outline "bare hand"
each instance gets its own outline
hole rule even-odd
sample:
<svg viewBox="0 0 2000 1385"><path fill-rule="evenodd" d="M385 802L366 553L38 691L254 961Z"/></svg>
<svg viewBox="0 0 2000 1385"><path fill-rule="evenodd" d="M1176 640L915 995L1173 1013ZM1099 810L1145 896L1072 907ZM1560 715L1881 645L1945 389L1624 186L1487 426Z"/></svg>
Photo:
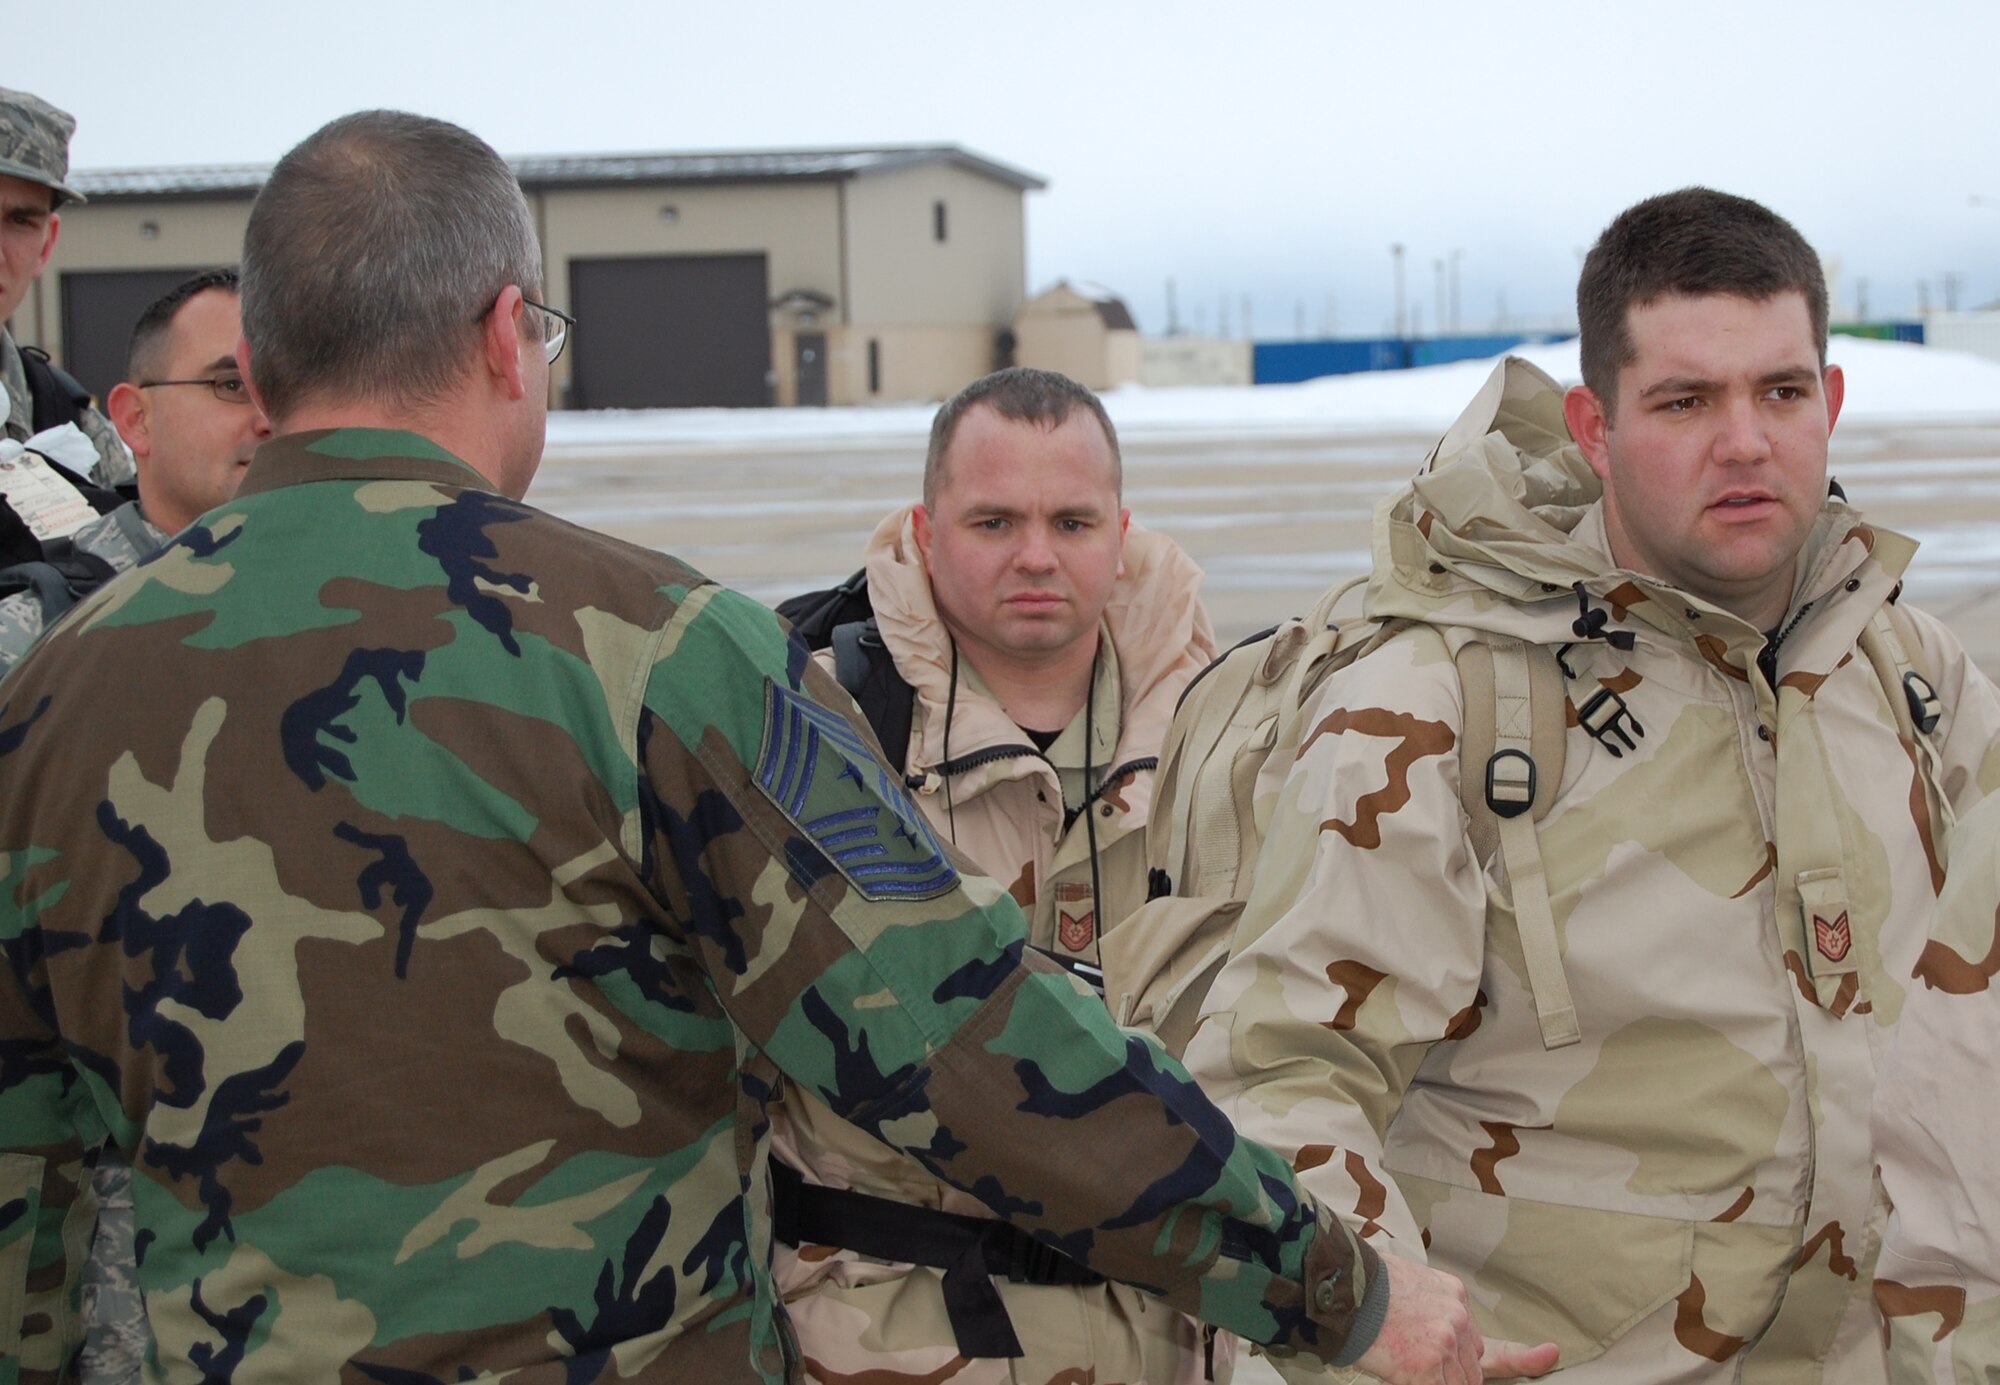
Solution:
<svg viewBox="0 0 2000 1385"><path fill-rule="evenodd" d="M1380 1262L1389 1279L1389 1313L1374 1342L1355 1364L1387 1385L1477 1385L1490 1376L1497 1379L1541 1374L1554 1366L1558 1350L1552 1342L1531 1349L1503 1341L1484 1342L1472 1320L1463 1283L1448 1274L1386 1253Z"/></svg>

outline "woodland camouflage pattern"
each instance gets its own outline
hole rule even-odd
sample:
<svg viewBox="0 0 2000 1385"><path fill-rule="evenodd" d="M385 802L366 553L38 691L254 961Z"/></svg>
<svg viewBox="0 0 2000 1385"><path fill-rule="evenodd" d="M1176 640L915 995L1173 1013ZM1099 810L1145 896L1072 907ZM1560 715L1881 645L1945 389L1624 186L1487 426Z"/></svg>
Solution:
<svg viewBox="0 0 2000 1385"><path fill-rule="evenodd" d="M96 407L83 411L75 423L97 449L98 461L91 469L88 480L106 488L136 483L136 466L128 448L109 420ZM2 429L5 437L24 442L33 434L33 403L21 355L10 333L0 326L0 384L4 384L9 407Z"/></svg>
<svg viewBox="0 0 2000 1385"><path fill-rule="evenodd" d="M868 589L882 639L914 695L905 764L920 780L911 796L936 831L1003 884L1026 914L1029 943L1059 956L1098 963L1099 926L1113 927L1144 901L1147 891L1145 837L1157 753L1182 689L1214 656L1214 637L1198 595L1201 571L1171 539L1132 523L1126 534L1122 575L1114 585L1100 626L1110 650L1093 682L1094 717L1079 715L1043 756L966 664L956 662L915 538L910 506L884 518L866 549ZM941 1385L1064 1385L1081 1380L1192 1385L1205 1375L1210 1356L1197 1323L1124 1284L1042 1285L993 1280L1025 1354L1016 1358L960 1356L944 1305L943 1272L815 1245L776 1247L774 1269L813 1381L844 1382L886 1370ZM833 1116L822 1102L794 1090L773 1114L774 1150L810 1181L958 1214L991 1217L991 1210ZM1097 739L1087 757L1098 773L1102 794L1080 815L1064 808L1084 803L1085 720ZM1217 1375L1227 1379L1232 1344L1226 1337L1216 1348ZM948 758L972 767L945 776ZM815 656L831 671L831 650Z"/></svg>
<svg viewBox="0 0 2000 1385"><path fill-rule="evenodd" d="M1884 1209L1868 1134L1869 1101L1943 882L1931 804L1880 679L1855 645L1874 613L1891 598L1915 545L1829 500L1803 552L1775 690L1757 669L1763 634L1704 600L1612 566L1605 547L1599 485L1564 429L1559 386L1524 362L1508 361L1447 437L1432 468L1378 509L1368 613L1415 624L1329 679L1308 705L1303 751L1259 782L1275 813L1237 940L1186 1059L1241 1130L1286 1153L1309 1188L1358 1228L1465 1280L1481 1330L1519 1342L1557 1341L1566 1381L1879 1383L1886 1369L1870 1286ZM1457 748L1465 710L1451 652L1474 632L1566 647L1571 715L1562 786L1538 834L1582 1042L1548 1051L1542 1043L1503 870L1476 854L1461 801ZM1945 709L1936 733L1949 798L1966 809L1999 778L2000 698L1938 623L1909 613ZM1575 709L1603 688L1620 693L1645 734L1616 756L1577 724ZM1581 636L1576 582L1632 650Z"/></svg>
<svg viewBox="0 0 2000 1385"><path fill-rule="evenodd" d="M2000 850L2000 797L1989 799L1960 823L1954 836L1951 869L1880 1086L1876 1118L1877 1150L1886 1189L1894 1205L1873 1288L1889 1341L1892 1379L1899 1385L1989 1385L2000 1380L2000 1089L1993 1053L2000 1036Z"/></svg>
<svg viewBox="0 0 2000 1385"><path fill-rule="evenodd" d="M133 1162L141 1282L157 1346L148 1376L170 1382L680 1381L781 1380L793 1358L770 1284L765 1107L788 1080L1072 1254L1247 1336L1334 1356L1367 1298L1377 1262L1308 1200L1270 1153L1236 1137L1181 1071L1052 967L1022 958L1022 918L997 884L959 871L845 721L804 698L835 691L769 612L668 559L565 524L493 493L471 469L415 434L350 429L276 439L258 455L237 498L96 593L0 683L0 1382L53 1385L76 1347L79 1263L94 1215L85 1154L109 1140Z"/></svg>
<svg viewBox="0 0 2000 1385"><path fill-rule="evenodd" d="M147 521L135 500L88 522L70 537L76 548L105 560L116 571L125 571L165 543L168 536ZM31 590L24 590L0 600L0 674L4 674L40 639L46 625L42 600Z"/></svg>

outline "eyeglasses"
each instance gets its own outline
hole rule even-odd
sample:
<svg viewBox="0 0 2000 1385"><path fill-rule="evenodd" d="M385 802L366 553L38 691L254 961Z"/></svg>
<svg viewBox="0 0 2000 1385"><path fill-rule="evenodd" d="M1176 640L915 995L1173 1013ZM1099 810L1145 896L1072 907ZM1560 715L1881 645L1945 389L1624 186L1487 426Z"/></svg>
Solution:
<svg viewBox="0 0 2000 1385"><path fill-rule="evenodd" d="M250 392L242 375L229 374L208 377L174 380L142 381L137 383L139 388L198 385L207 387L216 399L229 404L246 405L251 402Z"/></svg>
<svg viewBox="0 0 2000 1385"><path fill-rule="evenodd" d="M570 332L578 323L574 317L562 311L524 297L520 300L525 306L535 309L543 315L544 331L543 342L546 362L552 364L559 358L566 344ZM482 322L498 305L499 299L497 294L495 300L472 321Z"/></svg>

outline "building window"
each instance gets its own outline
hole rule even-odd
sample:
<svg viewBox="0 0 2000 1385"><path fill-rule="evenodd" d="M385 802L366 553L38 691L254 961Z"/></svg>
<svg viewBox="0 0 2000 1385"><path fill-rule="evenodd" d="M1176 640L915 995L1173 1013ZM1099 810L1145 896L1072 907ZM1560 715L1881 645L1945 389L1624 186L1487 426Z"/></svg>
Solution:
<svg viewBox="0 0 2000 1385"><path fill-rule="evenodd" d="M880 345L878 339L870 339L868 343L867 361L868 377L868 389L871 394L879 394L881 389L880 356Z"/></svg>
<svg viewBox="0 0 2000 1385"><path fill-rule="evenodd" d="M941 244L947 240L947 215L946 204L943 200L939 200L934 203L934 239Z"/></svg>

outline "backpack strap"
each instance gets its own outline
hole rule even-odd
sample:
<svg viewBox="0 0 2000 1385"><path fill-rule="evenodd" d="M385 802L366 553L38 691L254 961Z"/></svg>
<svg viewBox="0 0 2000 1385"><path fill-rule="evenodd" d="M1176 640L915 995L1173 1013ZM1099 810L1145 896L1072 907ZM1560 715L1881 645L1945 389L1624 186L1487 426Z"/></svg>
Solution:
<svg viewBox="0 0 2000 1385"><path fill-rule="evenodd" d="M1932 815L1934 848L1941 868L1945 865L1947 843L1956 819L1949 800L1943 790L1943 762L1934 736L1944 709L1933 678L1917 666L1910 650L1922 648L1912 628L1909 640L1898 627L1909 620L1893 600L1877 609L1862 634L1858 645L1875 670L1888 698L1900 732L1911 741Z"/></svg>
<svg viewBox="0 0 2000 1385"><path fill-rule="evenodd" d="M56 366L46 352L35 346L19 346L19 351L31 398L33 431L38 434L52 428L78 421L91 406L92 398L89 391L69 373Z"/></svg>
<svg viewBox="0 0 2000 1385"><path fill-rule="evenodd" d="M1499 851L1511 889L1514 915L1545 1048L1553 1050L1581 1040L1574 1004L1563 966L1536 823L1546 816L1560 787L1565 758L1566 720L1562 675L1551 650L1513 640L1472 640L1455 655L1465 705L1461 751L1461 793L1474 845L1484 861Z"/></svg>
<svg viewBox="0 0 2000 1385"><path fill-rule="evenodd" d="M891 765L899 771L905 770L914 711L914 690L898 671L873 618L834 626L828 645L833 651L835 680L857 701Z"/></svg>

